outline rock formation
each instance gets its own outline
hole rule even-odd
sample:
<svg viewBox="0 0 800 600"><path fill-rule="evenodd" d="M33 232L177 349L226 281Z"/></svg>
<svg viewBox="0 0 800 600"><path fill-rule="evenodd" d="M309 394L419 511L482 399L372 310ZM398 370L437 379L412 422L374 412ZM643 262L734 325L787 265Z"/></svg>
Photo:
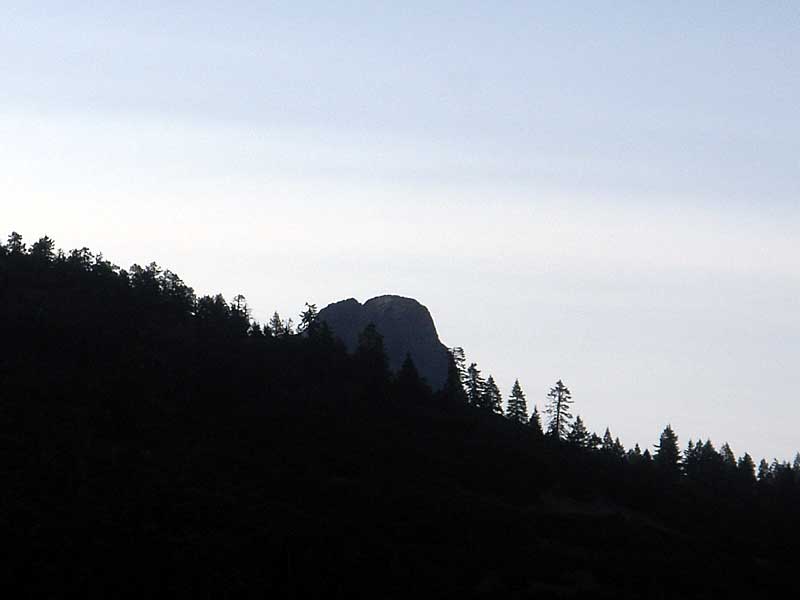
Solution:
<svg viewBox="0 0 800 600"><path fill-rule="evenodd" d="M352 298L331 304L320 311L318 320L327 322L335 335L340 338L351 353L356 348L359 334L368 324L373 323L384 338L384 344L391 369L396 372L409 353L419 372L435 390L443 386L447 376L449 356L446 346L440 341L432 318L427 308L414 299L393 295L374 297L363 304Z"/></svg>

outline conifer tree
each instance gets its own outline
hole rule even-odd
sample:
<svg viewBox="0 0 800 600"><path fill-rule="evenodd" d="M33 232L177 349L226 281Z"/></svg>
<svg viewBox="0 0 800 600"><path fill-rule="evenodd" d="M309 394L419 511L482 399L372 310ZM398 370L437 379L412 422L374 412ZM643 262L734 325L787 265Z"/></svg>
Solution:
<svg viewBox="0 0 800 600"><path fill-rule="evenodd" d="M358 344L354 356L360 372L367 384L369 393L377 393L382 392L390 376L387 356L385 352L383 338L374 324L370 322L358 336Z"/></svg>
<svg viewBox="0 0 800 600"><path fill-rule="evenodd" d="M297 327L297 332L301 333L307 332L312 335L314 329L317 325L316 321L318 316L318 310L316 304L310 304L306 301L305 305L306 309L300 313L300 322Z"/></svg>
<svg viewBox="0 0 800 600"><path fill-rule="evenodd" d="M525 395L517 379L514 384L507 402L507 407L506 416L511 420L515 422L524 424L528 419L526 400Z"/></svg>
<svg viewBox="0 0 800 600"><path fill-rule="evenodd" d="M720 451L720 454L722 458L722 463L726 468L731 470L736 469L737 465L736 458L731 448L727 442L723 444L723 445Z"/></svg>
<svg viewBox="0 0 800 600"><path fill-rule="evenodd" d="M756 478L756 468L752 457L746 452L739 460L737 464L737 469L743 479L751 483L755 482Z"/></svg>
<svg viewBox="0 0 800 600"><path fill-rule="evenodd" d="M766 460L767 459L762 459L759 464L758 469L758 473L757 477L759 482L764 483L768 482L771 478L771 472L770 467Z"/></svg>
<svg viewBox="0 0 800 600"><path fill-rule="evenodd" d="M275 311L269 322L266 327L273 337L282 337L285 335L284 324L278 312Z"/></svg>
<svg viewBox="0 0 800 600"><path fill-rule="evenodd" d="M661 470L671 476L677 476L680 472L680 453L678 447L678 440L677 436L672 429L671 425L667 425L660 437L653 460L654 464Z"/></svg>
<svg viewBox="0 0 800 600"><path fill-rule="evenodd" d="M605 431L602 439L601 450L606 453L612 453L614 448L614 441L609 428L607 427Z"/></svg>
<svg viewBox="0 0 800 600"><path fill-rule="evenodd" d="M486 381L483 394L481 400L482 409L483 408L497 414L503 414L502 401L502 395L491 374Z"/></svg>
<svg viewBox="0 0 800 600"><path fill-rule="evenodd" d="M568 408L572 404L571 393L561 380L558 380L555 387L551 388L547 396L550 399L546 411L550 420L548 427L548 435L560 439L565 439L567 435L572 420L572 416Z"/></svg>
<svg viewBox="0 0 800 600"><path fill-rule="evenodd" d="M30 252L30 255L44 262L52 262L55 256L55 245L52 239L45 235L32 245Z"/></svg>
<svg viewBox="0 0 800 600"><path fill-rule="evenodd" d="M484 398L486 382L482 377L480 371L477 367L476 363L472 362L467 369L467 382L465 388L468 403L473 406L481 407Z"/></svg>
<svg viewBox="0 0 800 600"><path fill-rule="evenodd" d="M612 454L620 460L624 460L626 454L625 449L620 440L619 437L615 437L612 448Z"/></svg>
<svg viewBox="0 0 800 600"><path fill-rule="evenodd" d="M15 255L20 255L26 253L26 245L23 241L23 237L17 232L12 232L8 237L8 241L6 245L6 249L8 254Z"/></svg>
<svg viewBox="0 0 800 600"><path fill-rule="evenodd" d="M459 404L467 403L467 398L461 374L451 353L448 363L447 377L443 388L441 392L441 396L446 403Z"/></svg>
<svg viewBox="0 0 800 600"><path fill-rule="evenodd" d="M533 411L530 418L528 422L529 426L533 429L534 433L538 435L543 435L543 430L541 421L540 414L536 405L534 405Z"/></svg>
<svg viewBox="0 0 800 600"><path fill-rule="evenodd" d="M462 387L466 391L468 382L468 375L465 354L463 347L454 347L449 349L449 351L456 369L459 375Z"/></svg>
<svg viewBox="0 0 800 600"><path fill-rule="evenodd" d="M589 448L589 443L590 435L583 422L583 421L579 414L575 419L575 421L567 437L567 442L576 447L583 448Z"/></svg>
<svg viewBox="0 0 800 600"><path fill-rule="evenodd" d="M633 449L628 450L626 454L626 458L630 464L640 464L642 461L642 453L640 447L638 443L636 443Z"/></svg>
<svg viewBox="0 0 800 600"><path fill-rule="evenodd" d="M419 399L427 397L430 391L425 381L420 375L409 353L408 352L397 374L395 384L402 400L415 399Z"/></svg>

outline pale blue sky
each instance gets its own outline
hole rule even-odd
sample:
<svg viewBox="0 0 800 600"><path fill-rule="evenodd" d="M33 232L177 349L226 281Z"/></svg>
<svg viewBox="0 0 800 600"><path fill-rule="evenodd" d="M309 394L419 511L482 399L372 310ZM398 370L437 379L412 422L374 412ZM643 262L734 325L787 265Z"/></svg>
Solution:
<svg viewBox="0 0 800 600"><path fill-rule="evenodd" d="M515 376L540 407L550 384L559 377L572 387L577 411L594 430L610 425L626 444L652 444L667 421L674 425L683 443L701 435L759 456L789 458L800 446L796 425L800 418L800 321L797 316L800 268L800 6L795 2L673 2L656 8L639 3L431 2L232 2L44 3L0 6L0 230L18 230L30 239L49 233L63 247L89 245L123 266L154 260L178 272L200 292L245 293L259 319L275 310L295 315L307 299L321 305L338 299L400 292L429 305L445 344L459 345L508 391Z"/></svg>

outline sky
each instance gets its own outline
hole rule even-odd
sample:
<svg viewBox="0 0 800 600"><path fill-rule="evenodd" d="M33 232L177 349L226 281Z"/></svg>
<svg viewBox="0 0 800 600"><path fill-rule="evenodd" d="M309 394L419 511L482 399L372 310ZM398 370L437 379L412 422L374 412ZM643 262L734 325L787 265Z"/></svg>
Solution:
<svg viewBox="0 0 800 600"><path fill-rule="evenodd" d="M274 310L295 318L304 305L393 293L416 298L430 309L444 344L458 346L508 393L515 378L540 410L553 383L561 378L573 392L574 412L600 434L608 425L626 446L651 447L669 422L684 446L690 437L730 443L735 453L790 460L800 448L800 319L797 311L800 294L800 7L797 2L572 2L162 2L43 2L0 5L0 236L16 229L30 241L48 234L64 249L87 246L123 267L155 261L181 275L199 293L245 294L255 317L265 322Z"/></svg>

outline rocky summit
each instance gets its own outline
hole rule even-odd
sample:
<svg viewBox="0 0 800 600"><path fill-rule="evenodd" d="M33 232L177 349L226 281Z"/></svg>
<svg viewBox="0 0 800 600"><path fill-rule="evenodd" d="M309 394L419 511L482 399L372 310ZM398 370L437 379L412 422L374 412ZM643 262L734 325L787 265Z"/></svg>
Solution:
<svg viewBox="0 0 800 600"><path fill-rule="evenodd" d="M330 304L319 312L319 321L325 321L336 336L340 338L351 353L357 347L359 333L372 322L382 336L390 367L395 373L409 353L419 372L434 390L439 389L444 385L447 375L449 355L446 346L440 341L431 315L427 308L416 300L396 295L384 295L373 298L362 304L353 298Z"/></svg>

